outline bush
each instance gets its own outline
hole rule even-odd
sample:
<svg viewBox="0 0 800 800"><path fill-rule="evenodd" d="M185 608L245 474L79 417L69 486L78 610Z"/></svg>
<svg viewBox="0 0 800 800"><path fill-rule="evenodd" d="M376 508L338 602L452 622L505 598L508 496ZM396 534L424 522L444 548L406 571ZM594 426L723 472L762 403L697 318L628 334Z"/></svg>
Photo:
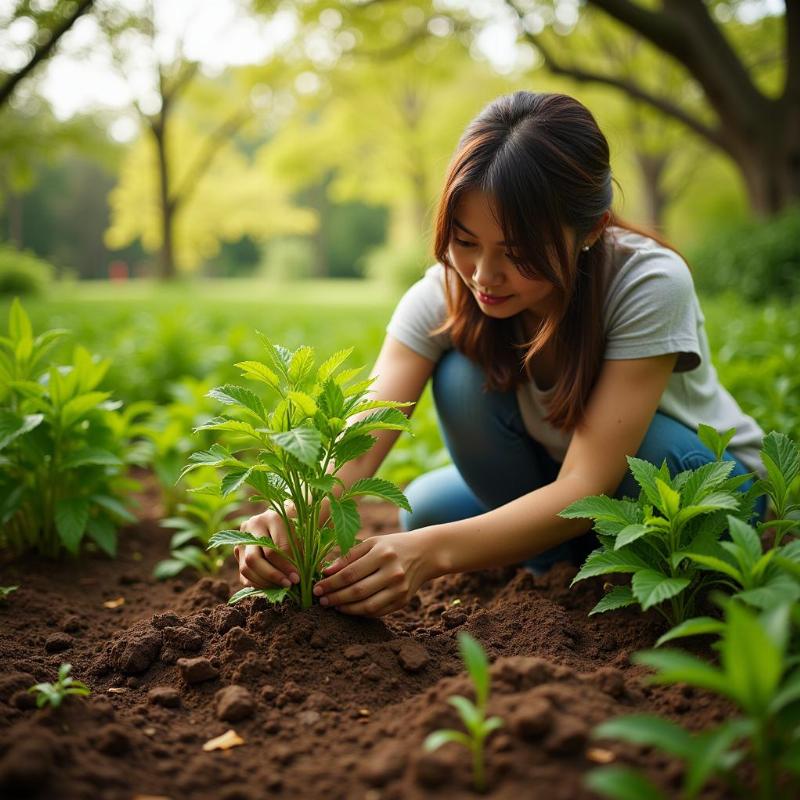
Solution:
<svg viewBox="0 0 800 800"><path fill-rule="evenodd" d="M388 283L405 288L409 287L423 276L425 269L433 263L434 259L425 243L421 243L417 245L399 248L386 245L372 250L363 258L364 272L366 277L379 282Z"/></svg>
<svg viewBox="0 0 800 800"><path fill-rule="evenodd" d="M710 238L690 256L696 284L701 291L712 292L733 291L748 301L757 302L772 298L792 299L800 295L800 206L795 206L766 222L752 222L719 232Z"/></svg>
<svg viewBox="0 0 800 800"><path fill-rule="evenodd" d="M53 278L53 266L26 251L20 251L8 245L0 245L0 296L9 295L39 294Z"/></svg>

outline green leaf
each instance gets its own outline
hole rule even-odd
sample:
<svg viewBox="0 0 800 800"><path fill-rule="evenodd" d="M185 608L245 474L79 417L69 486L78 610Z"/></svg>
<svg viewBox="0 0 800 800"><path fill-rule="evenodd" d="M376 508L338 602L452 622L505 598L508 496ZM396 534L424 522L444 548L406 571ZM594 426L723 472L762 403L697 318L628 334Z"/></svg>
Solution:
<svg viewBox="0 0 800 800"><path fill-rule="evenodd" d="M323 493L327 493L331 492L337 480L333 475L328 474L321 477L309 480L308 484L311 488L319 491Z"/></svg>
<svg viewBox="0 0 800 800"><path fill-rule="evenodd" d="M257 335L266 349L268 367L284 379L288 381L288 366L291 359L291 353L285 348L279 345L273 345L267 337L259 331L255 331Z"/></svg>
<svg viewBox="0 0 800 800"><path fill-rule="evenodd" d="M232 605L248 597L263 597L273 604L277 604L283 601L290 591L290 588L259 589L252 587L245 587L237 592L229 598L228 604Z"/></svg>
<svg viewBox="0 0 800 800"><path fill-rule="evenodd" d="M783 683L780 689L774 696L771 701L769 708L770 713L777 713L786 706L800 699L800 669L796 669Z"/></svg>
<svg viewBox="0 0 800 800"><path fill-rule="evenodd" d="M573 580L571 585L579 581L590 577L612 573L634 573L641 569L648 569L648 564L628 548L612 551L599 548L589 555L578 573Z"/></svg>
<svg viewBox="0 0 800 800"><path fill-rule="evenodd" d="M66 457L59 465L59 471L65 471L87 465L110 466L114 466L118 467L123 466L123 462L112 452L99 448L93 448L89 447L78 451Z"/></svg>
<svg viewBox="0 0 800 800"><path fill-rule="evenodd" d="M63 406L61 410L61 423L64 428L67 428L84 418L86 415L95 410L106 400L110 397L110 393L106 392L89 392L77 396L67 401Z"/></svg>
<svg viewBox="0 0 800 800"><path fill-rule="evenodd" d="M740 571L735 567L720 557L702 554L688 552L684 552L683 556L689 559L693 562L713 571L719 572L729 576L739 584L742 585L743 581L743 577Z"/></svg>
<svg viewBox="0 0 800 800"><path fill-rule="evenodd" d="M652 531L645 525L638 524L629 525L622 529L615 540L614 549L617 550L626 546Z"/></svg>
<svg viewBox="0 0 800 800"><path fill-rule="evenodd" d="M589 789L597 793L616 800L667 800L665 795L649 779L639 772L627 767L614 766L592 770L585 775L584 782Z"/></svg>
<svg viewBox="0 0 800 800"><path fill-rule="evenodd" d="M343 556L352 548L355 541L355 537L361 525L360 517L354 500L348 500L340 501L332 497L330 498L331 517L333 521L336 540Z"/></svg>
<svg viewBox="0 0 800 800"><path fill-rule="evenodd" d="M26 339L32 339L33 335L32 327L28 315L24 310L18 297L15 297L11 305L9 316L9 334L12 340L16 342Z"/></svg>
<svg viewBox="0 0 800 800"><path fill-rule="evenodd" d="M656 486L659 496L659 502L658 507L667 518L671 520L676 517L680 508L681 500L681 495L665 482L659 478L656 478Z"/></svg>
<svg viewBox="0 0 800 800"><path fill-rule="evenodd" d="M462 630L458 635L458 641L460 654L475 688L477 705L482 709L484 709L488 698L490 677L489 672L489 663L485 651L478 641Z"/></svg>
<svg viewBox="0 0 800 800"><path fill-rule="evenodd" d="M773 431L765 436L762 442L762 455L766 455L778 469L782 475L786 485L790 485L800 473L800 451L795 443L783 433Z"/></svg>
<svg viewBox="0 0 800 800"><path fill-rule="evenodd" d="M656 641L656 648L669 641L679 638L697 635L712 634L720 634L725 628L724 623L720 620L705 616L688 619L669 630Z"/></svg>
<svg viewBox="0 0 800 800"><path fill-rule="evenodd" d="M116 557L117 547L117 527L111 520L104 516L99 517L90 517L85 528L89 536L105 553L111 557Z"/></svg>
<svg viewBox="0 0 800 800"><path fill-rule="evenodd" d="M620 585L615 587L607 593L602 598L589 613L590 616L599 613L603 613L632 605L636 602L630 587L626 585Z"/></svg>
<svg viewBox="0 0 800 800"><path fill-rule="evenodd" d="M721 510L735 510L739 508L740 500L732 493L724 491L707 494L700 505L695 505L687 506L680 510L674 517L674 524L678 527L683 526L691 520L698 516Z"/></svg>
<svg viewBox="0 0 800 800"><path fill-rule="evenodd" d="M762 547L760 539L755 530L746 523L735 517L728 514L727 519L731 538L741 551L743 556L740 564L743 572L749 573L762 556Z"/></svg>
<svg viewBox="0 0 800 800"><path fill-rule="evenodd" d="M723 454L728 444L735 434L736 429L732 428L720 433L714 428L701 422L698 427L698 437L703 444L713 453L718 461L721 460Z"/></svg>
<svg viewBox="0 0 800 800"><path fill-rule="evenodd" d="M666 684L686 683L696 687L712 691L727 697L732 697L726 677L722 672L703 661L681 651L665 649L666 650L647 650L634 653L630 660L634 663L641 664L655 669L659 672L650 678L650 682Z"/></svg>
<svg viewBox="0 0 800 800"><path fill-rule="evenodd" d="M304 345L298 348L292 355L288 370L288 375L290 382L294 385L302 385L312 372L314 365L314 352L312 348Z"/></svg>
<svg viewBox="0 0 800 800"><path fill-rule="evenodd" d="M153 570L153 577L157 580L162 581L174 577L186 568L186 563L177 559L166 559L157 563Z"/></svg>
<svg viewBox="0 0 800 800"><path fill-rule="evenodd" d="M736 462L732 460L710 462L699 467L695 470L691 470L683 486L681 493L685 506L699 505L705 496L717 488L727 479L734 468Z"/></svg>
<svg viewBox="0 0 800 800"><path fill-rule="evenodd" d="M670 754L686 759L691 758L693 745L691 735L680 726L664 718L645 714L635 714L606 721L595 728L592 735L596 738L621 739L630 743L645 746L653 746Z"/></svg>
<svg viewBox="0 0 800 800"><path fill-rule="evenodd" d="M469 749L471 748L471 739L463 732L450 729L445 729L436 731L428 735L424 741L423 748L426 752L431 752L436 750L445 744L452 742L459 744Z"/></svg>
<svg viewBox="0 0 800 800"><path fill-rule="evenodd" d="M21 417L4 409L0 411L0 452L17 438L34 429L40 425L44 418L43 414L32 414Z"/></svg>
<svg viewBox="0 0 800 800"><path fill-rule="evenodd" d="M334 380L330 379L324 382L320 393L317 399L319 407L327 418L336 417L342 417L344 412L344 396L341 388Z"/></svg>
<svg viewBox="0 0 800 800"><path fill-rule="evenodd" d="M473 702L465 697L458 695L448 697L447 702L456 709L463 723L474 739L480 731L481 725L483 719L483 715Z"/></svg>
<svg viewBox="0 0 800 800"><path fill-rule="evenodd" d="M356 433L361 434L367 433L376 430L407 430L409 426L409 420L402 412L395 408L383 408L354 423L347 428L347 432L351 435Z"/></svg>
<svg viewBox="0 0 800 800"><path fill-rule="evenodd" d="M206 396L226 405L236 405L245 408L256 416L260 421L265 422L267 414L262 401L255 393L248 389L232 384L227 384L209 391Z"/></svg>
<svg viewBox="0 0 800 800"><path fill-rule="evenodd" d="M247 469L237 468L226 473L222 479L221 484L221 492L224 497L240 489L243 484L247 482L251 474L251 469Z"/></svg>
<svg viewBox="0 0 800 800"><path fill-rule="evenodd" d="M209 540L207 549L223 546L240 544L247 545L254 545L271 549L278 552L282 552L270 537L257 537L248 532L235 530L226 530L215 533Z"/></svg>
<svg viewBox="0 0 800 800"><path fill-rule="evenodd" d="M216 430L249 436L255 439L260 443L264 443L264 435L252 425L240 420L234 420L221 417L215 417L205 423L194 428L195 432L206 430Z"/></svg>
<svg viewBox="0 0 800 800"><path fill-rule="evenodd" d="M337 470L342 466L369 451L375 442L375 438L368 434L349 436L347 435L335 445L334 452L334 459L336 464Z"/></svg>
<svg viewBox="0 0 800 800"><path fill-rule="evenodd" d="M280 385L280 379L277 374L264 364L257 361L243 361L235 364L236 367L242 370L243 377L263 383L274 389L278 389Z"/></svg>
<svg viewBox="0 0 800 800"><path fill-rule="evenodd" d="M716 730L705 731L693 737L693 751L689 760L685 781L686 797L695 797L713 773L728 770L738 759L738 754L730 753L730 748L736 740L748 735L747 726L737 719L719 726Z"/></svg>
<svg viewBox="0 0 800 800"><path fill-rule="evenodd" d="M379 478L363 478L355 482L346 492L344 496L351 497L362 495L366 495L378 497L388 501L411 513L411 508L406 497L402 491L389 481Z"/></svg>
<svg viewBox="0 0 800 800"><path fill-rule="evenodd" d="M627 504L623 501L603 495L587 497L572 503L557 515L565 519L581 518L591 518L595 520L605 520L617 522L625 526L631 523L627 513Z"/></svg>
<svg viewBox="0 0 800 800"><path fill-rule="evenodd" d="M122 522L133 523L137 521L136 518L117 498L106 495L99 495L95 494L90 497L90 501L100 506L110 513L114 517Z"/></svg>
<svg viewBox="0 0 800 800"><path fill-rule="evenodd" d="M69 498L60 500L56 503L54 517L60 540L69 553L77 555L87 525L89 514L89 501L84 498Z"/></svg>
<svg viewBox="0 0 800 800"><path fill-rule="evenodd" d="M270 439L280 447L308 466L317 466L322 445L322 436L317 429L309 426L301 426L285 432L270 434Z"/></svg>
<svg viewBox="0 0 800 800"><path fill-rule="evenodd" d="M632 580L632 590L633 594L641 604L643 611L679 594L689 585L691 579L685 578L670 577L651 569L646 569L634 573Z"/></svg>
<svg viewBox="0 0 800 800"><path fill-rule="evenodd" d="M320 384L325 383L334 373L339 366L346 361L352 353L354 348L350 348L339 350L323 362L317 373L317 379Z"/></svg>
<svg viewBox="0 0 800 800"><path fill-rule="evenodd" d="M634 478L641 488L647 501L653 506L660 507L661 499L657 487L656 480L659 476L659 471L657 467L649 462L633 457L628 456L627 460L630 470Z"/></svg>
<svg viewBox="0 0 800 800"><path fill-rule="evenodd" d="M313 418L317 411L317 405L313 398L304 392L298 391L290 391L287 395L287 397L307 417Z"/></svg>

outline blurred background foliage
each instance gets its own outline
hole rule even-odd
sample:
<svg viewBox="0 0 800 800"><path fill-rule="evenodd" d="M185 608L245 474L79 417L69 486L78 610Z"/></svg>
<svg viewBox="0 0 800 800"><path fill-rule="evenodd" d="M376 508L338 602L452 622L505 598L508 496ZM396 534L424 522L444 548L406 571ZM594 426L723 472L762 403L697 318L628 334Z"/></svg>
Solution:
<svg viewBox="0 0 800 800"><path fill-rule="evenodd" d="M517 89L567 92L590 106L610 141L620 215L661 231L688 257L700 292L719 372L727 387L764 427L799 436L800 145L790 123L800 115L799 9L775 0L741 0L655 4L636 0L343 0L123 0L0 0L0 315L13 294L22 294L38 329L65 327L88 349L114 359L107 379L123 401L153 403L161 439L150 442L165 475L193 446L174 427L216 409L203 395L211 385L236 377L232 363L259 355L252 332L258 328L289 347L307 343L324 353L355 344L358 361L371 365L395 300L430 264L431 217L450 155L466 123L492 98ZM385 469L401 482L444 459L427 395L415 416L416 439L400 442Z"/></svg>

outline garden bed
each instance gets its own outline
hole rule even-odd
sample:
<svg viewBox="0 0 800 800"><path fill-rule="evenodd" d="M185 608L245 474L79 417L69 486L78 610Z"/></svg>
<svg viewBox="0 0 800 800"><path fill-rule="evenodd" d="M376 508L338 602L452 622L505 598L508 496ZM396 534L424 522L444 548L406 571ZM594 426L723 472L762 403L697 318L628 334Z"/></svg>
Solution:
<svg viewBox="0 0 800 800"><path fill-rule="evenodd" d="M451 744L432 754L423 753L422 740L433 730L460 724L446 699L456 693L471 695L455 641L458 630L467 630L482 643L493 663L490 711L507 722L488 742L489 798L545 796L550 800L594 797L581 783L587 769L611 761L640 764L668 795L676 793L682 768L666 757L625 744L593 741L588 733L600 720L634 711L658 712L696 730L727 716L721 700L682 687L649 687L642 681L644 669L628 664L632 651L651 646L663 630L658 615L628 609L605 616L586 616L604 591L600 578L568 587L576 568L560 564L542 579L516 568L442 578L425 587L409 608L380 620L353 618L317 606L305 613L288 606L275 608L258 598L230 608L224 601L239 584L231 561L218 579L181 577L161 584L150 578L154 564L166 555L169 533L158 527L153 509L150 517L120 532L120 555L115 561L96 554L65 564L26 559L4 567L2 583L21 586L0 608L0 796L21 798L130 800L147 796L247 800L266 797L385 798L472 797L468 754ZM27 686L52 679L62 661L73 663L73 675L93 688L90 698L69 697L60 709L36 710ZM395 528L396 510L386 503L361 504L366 534ZM226 750L204 751L203 744L233 728L245 744ZM702 796L725 797L719 786Z"/></svg>

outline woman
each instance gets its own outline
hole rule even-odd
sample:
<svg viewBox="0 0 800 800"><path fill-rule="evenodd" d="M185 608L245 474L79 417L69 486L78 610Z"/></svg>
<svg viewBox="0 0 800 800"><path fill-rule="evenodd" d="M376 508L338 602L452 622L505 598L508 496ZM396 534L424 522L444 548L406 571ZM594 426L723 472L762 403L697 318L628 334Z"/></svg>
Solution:
<svg viewBox="0 0 800 800"><path fill-rule="evenodd" d="M368 538L330 566L314 590L320 602L346 613L379 616L401 608L425 581L444 574L525 562L538 573L561 559L579 560L591 547L590 521L560 519L558 512L588 495L637 496L625 457L632 454L660 465L665 458L672 474L714 460L695 432L700 421L719 429L737 428L725 457L737 461L732 475L760 469L759 452L762 431L717 381L689 268L675 251L616 219L611 210L612 188L608 144L588 109L565 95L519 92L495 100L468 126L451 163L438 209L435 236L436 265L400 299L373 371L376 398L416 402L430 377L437 411L453 465L422 476L406 489L414 513L400 517L404 531ZM289 563L263 547L237 548L242 583L254 586L286 585L298 579ZM338 473L347 484L375 473L397 437L397 432L382 432L373 450ZM249 519L242 528L284 542L286 537L278 515L270 511Z"/></svg>

